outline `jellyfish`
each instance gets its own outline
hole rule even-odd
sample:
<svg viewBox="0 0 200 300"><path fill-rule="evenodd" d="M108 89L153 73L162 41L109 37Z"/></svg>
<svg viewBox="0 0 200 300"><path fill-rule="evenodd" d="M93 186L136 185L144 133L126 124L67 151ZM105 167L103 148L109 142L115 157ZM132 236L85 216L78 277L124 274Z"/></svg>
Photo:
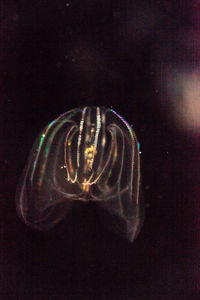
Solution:
<svg viewBox="0 0 200 300"><path fill-rule="evenodd" d="M114 110L106 107L80 107L66 112L47 125L37 137L31 150L25 167L16 191L16 207L18 215L27 225L39 230L46 231L50 229L66 217L76 200L84 203L93 202L98 209L101 222L130 241L134 241L140 230L143 222L144 208L141 197L140 178L140 162L139 143L132 127Z"/></svg>

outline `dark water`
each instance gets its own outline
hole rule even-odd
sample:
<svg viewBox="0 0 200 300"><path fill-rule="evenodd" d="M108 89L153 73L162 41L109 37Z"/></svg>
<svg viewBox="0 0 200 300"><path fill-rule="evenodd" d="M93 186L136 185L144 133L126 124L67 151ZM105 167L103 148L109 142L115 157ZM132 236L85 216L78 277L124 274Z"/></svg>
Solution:
<svg viewBox="0 0 200 300"><path fill-rule="evenodd" d="M1 1L0 51L1 85L1 142L2 154L0 164L2 175L1 183L2 187L0 207L0 296L0 300L15 299L60 299L112 299L163 300L200 299L199 274L200 270L199 241L199 161L200 146L198 132L189 132L176 126L165 89L165 68L170 72L178 67L194 69L198 62L199 52L197 43L188 42L188 37L197 30L198 15L194 21L195 2L179 1L132 1L128 0L106 1L87 0L83 1L72 1L52 0L48 1L20 1L16 4L12 1ZM100 224L94 209L84 205L76 208L65 221L46 234L33 231L24 225L16 216L14 198L17 182L25 164L28 153L37 134L47 123L65 111L83 105L106 105L111 106L133 125L141 145L142 182L146 211L144 226L136 241L132 244L107 230Z"/></svg>

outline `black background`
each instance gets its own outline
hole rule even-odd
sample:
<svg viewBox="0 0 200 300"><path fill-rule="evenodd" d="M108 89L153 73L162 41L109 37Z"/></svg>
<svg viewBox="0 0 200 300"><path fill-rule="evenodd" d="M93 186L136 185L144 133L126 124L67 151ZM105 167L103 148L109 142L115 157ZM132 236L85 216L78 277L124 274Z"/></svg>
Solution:
<svg viewBox="0 0 200 300"><path fill-rule="evenodd" d="M0 300L15 299L41 300L46 299L114 299L158 300L200 299L199 272L200 257L199 253L198 214L200 212L198 195L199 173L199 150L198 133L193 134L177 128L171 113L169 102L165 89L165 78L163 71L167 65L169 71L177 66L194 68L198 61L199 52L195 45L189 47L185 40L197 29L197 18L194 22L194 11L199 8L195 1L184 1L81 0L17 1L1 1L0 55L1 83L1 144L2 152L0 166L2 174L1 181L2 186L0 210L0 288ZM25 164L28 153L36 136L45 125L64 112L81 105L104 105L111 106L127 120L133 127L141 144L141 155L143 191L146 208L145 222L141 233L133 244L106 230L99 222L93 209L83 205L73 211L68 219L47 233L36 232L23 225L16 215L14 199L17 182Z"/></svg>

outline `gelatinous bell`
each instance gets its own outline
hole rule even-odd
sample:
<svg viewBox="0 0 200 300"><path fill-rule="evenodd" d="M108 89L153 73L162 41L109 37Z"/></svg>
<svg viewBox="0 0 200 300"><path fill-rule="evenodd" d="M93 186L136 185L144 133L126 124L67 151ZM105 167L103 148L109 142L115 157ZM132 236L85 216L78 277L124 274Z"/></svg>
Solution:
<svg viewBox="0 0 200 300"><path fill-rule="evenodd" d="M20 182L17 189L16 198L17 211L22 220L28 225L41 230L48 230L65 217L66 213L70 210L75 200L86 202L90 201L95 202L103 223L107 224L120 234L133 241L141 228L142 220L142 204L140 198L140 161L138 144L136 136L133 130L125 120L113 110L105 107L85 107L72 110L63 114L46 126L36 140L31 151Z"/></svg>

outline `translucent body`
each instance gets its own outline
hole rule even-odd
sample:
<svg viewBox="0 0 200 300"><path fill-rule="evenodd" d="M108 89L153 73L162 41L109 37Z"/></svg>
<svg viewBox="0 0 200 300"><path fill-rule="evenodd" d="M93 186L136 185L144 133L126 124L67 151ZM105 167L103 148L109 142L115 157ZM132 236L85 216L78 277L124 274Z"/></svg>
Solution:
<svg viewBox="0 0 200 300"><path fill-rule="evenodd" d="M140 194L140 159L137 139L132 129L124 119L111 109L103 107L85 107L72 110L62 115L45 127L34 143L16 193L16 202L18 214L26 224L41 230L47 230L63 219L76 200L86 202L90 201L95 202L99 208L101 219L108 225L114 225L117 232L133 241L139 231L142 222ZM105 216L110 215L110 219Z"/></svg>

